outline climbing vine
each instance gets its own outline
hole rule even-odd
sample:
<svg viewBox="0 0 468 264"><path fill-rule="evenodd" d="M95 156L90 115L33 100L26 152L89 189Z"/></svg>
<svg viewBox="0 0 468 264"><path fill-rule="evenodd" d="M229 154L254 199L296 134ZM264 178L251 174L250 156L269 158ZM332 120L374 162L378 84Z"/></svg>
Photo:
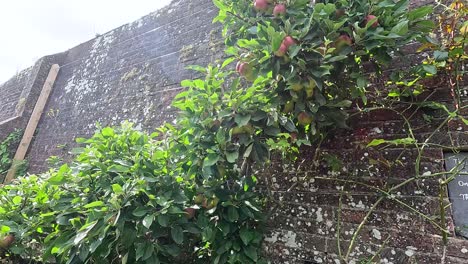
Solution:
<svg viewBox="0 0 468 264"><path fill-rule="evenodd" d="M418 110L428 108L442 110L448 117L436 127L436 132L453 119L468 123L459 111L466 108L462 105L460 84L465 73L467 23L459 18L466 18L466 9L461 2L456 1L442 12L439 27L428 17L435 10L429 6L408 10L408 1L325 1L293 0L278 1L256 0L213 0L220 12L214 21L222 23L229 58L215 66L191 66L204 77L181 82L186 90L175 97L172 105L180 111L174 123L166 124L150 135L137 131L127 122L119 128L98 128L93 138L78 140L83 145L73 163L54 168L43 174L22 177L0 190L0 249L5 257L50 263L265 263L262 254L263 229L268 217L283 204L273 198L272 190L260 191L258 184L262 176L260 169L267 167L273 154L295 161L302 145L312 145L316 148L315 159L321 160L320 148L323 140L337 128L348 128L347 117L386 108L403 116L409 135L405 138L388 140L380 138L367 142L367 146L384 148L393 145L415 148L418 153L415 176L400 184L386 188L366 186L381 195L353 234L348 250L339 254L341 261L348 262L355 242L372 211L385 199L392 200L438 227L446 239L446 224L427 217L393 194L401 187L418 179L450 175L441 182L441 200L444 187L458 170L445 173L425 175L419 169L425 148L429 146L435 132L422 142L414 136L410 120L415 116L394 107L407 103ZM439 73L447 73L456 104L453 109L427 99L411 101L424 90L424 82ZM419 42L422 50L431 52L423 62L405 71L394 71L388 79L385 72L405 44ZM342 196L350 184L367 185L359 181L326 177L316 177L343 185ZM439 30L450 37L437 40L434 30ZM340 162L329 155L330 164ZM300 184L295 183L287 189L291 191ZM441 213L445 211L445 203L441 201ZM310 180L312 176L305 176L300 181ZM274 203L270 211L265 205Z"/></svg>

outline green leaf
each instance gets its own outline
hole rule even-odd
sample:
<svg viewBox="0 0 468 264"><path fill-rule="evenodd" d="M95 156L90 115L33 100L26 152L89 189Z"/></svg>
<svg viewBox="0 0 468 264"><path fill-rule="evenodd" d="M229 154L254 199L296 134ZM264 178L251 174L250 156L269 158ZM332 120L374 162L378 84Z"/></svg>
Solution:
<svg viewBox="0 0 468 264"><path fill-rule="evenodd" d="M432 13L433 11L433 7L429 5L421 7L420 7L410 11L408 14L408 18L411 20L415 20L423 17Z"/></svg>
<svg viewBox="0 0 468 264"><path fill-rule="evenodd" d="M101 132L104 137L113 137L115 134L113 129L109 127L105 127L107 128L103 128Z"/></svg>
<svg viewBox="0 0 468 264"><path fill-rule="evenodd" d="M148 259L147 258L145 263L148 264L159 264L161 263L157 255L152 253L152 254ZM154 252L154 247L153 250Z"/></svg>
<svg viewBox="0 0 468 264"><path fill-rule="evenodd" d="M171 236L175 243L180 244L182 244L184 239L183 230L180 226L176 226L171 229Z"/></svg>
<svg viewBox="0 0 468 264"><path fill-rule="evenodd" d="M98 222L99 221L94 221L90 223L89 223L82 227L78 233L76 235L73 241L74 244L77 245L86 237L91 230L95 227Z"/></svg>
<svg viewBox="0 0 468 264"><path fill-rule="evenodd" d="M257 250L256 248L252 246L247 246L249 247L245 247L244 250L245 255L246 255L251 259L256 262L258 259L258 255Z"/></svg>
<svg viewBox="0 0 468 264"><path fill-rule="evenodd" d="M438 62L447 60L449 57L449 52L445 51L434 51L434 55L433 55L435 60Z"/></svg>
<svg viewBox="0 0 468 264"><path fill-rule="evenodd" d="M244 203L249 207L254 210L258 212L260 211L258 208L253 205L252 204L250 201L245 201Z"/></svg>
<svg viewBox="0 0 468 264"><path fill-rule="evenodd" d="M52 185L60 185L64 183L65 182L65 178L64 176L59 174L55 174L55 175L48 179L48 182Z"/></svg>
<svg viewBox="0 0 468 264"><path fill-rule="evenodd" d="M207 167L212 166L218 162L219 158L220 158L218 154L214 153L209 153L205 158L203 164L204 167Z"/></svg>
<svg viewBox="0 0 468 264"><path fill-rule="evenodd" d="M218 8L218 9L223 10L227 9L227 7L224 3L223 1L219 0L213 0L214 5Z"/></svg>
<svg viewBox="0 0 468 264"><path fill-rule="evenodd" d="M230 64L236 59L235 57L231 57L231 58L226 59L223 63L221 67L222 68L224 68Z"/></svg>
<svg viewBox="0 0 468 264"><path fill-rule="evenodd" d="M15 205L19 205L22 201L22 197L20 196L15 196L12 200Z"/></svg>
<svg viewBox="0 0 468 264"><path fill-rule="evenodd" d="M143 257L146 247L146 244L142 243L137 243L135 249L136 249L136 253L135 257L137 261Z"/></svg>
<svg viewBox="0 0 468 264"><path fill-rule="evenodd" d="M129 255L128 251L122 258L122 264L127 264Z"/></svg>
<svg viewBox="0 0 468 264"><path fill-rule="evenodd" d="M432 75L438 74L437 73L437 68L433 65L428 65L426 64L421 67L425 70L424 71Z"/></svg>
<svg viewBox="0 0 468 264"><path fill-rule="evenodd" d="M391 32L396 34L400 36L402 36L408 33L408 22L409 21L405 20L403 21L402 21L396 25L391 29Z"/></svg>
<svg viewBox="0 0 468 264"><path fill-rule="evenodd" d="M149 229L151 226L154 220L154 215L148 215L143 219L142 223L145 227Z"/></svg>
<svg viewBox="0 0 468 264"><path fill-rule="evenodd" d="M100 201L94 201L96 202L92 202L83 206L84 208L88 209L98 207L104 206L104 202Z"/></svg>
<svg viewBox="0 0 468 264"><path fill-rule="evenodd" d="M235 152L226 152L226 158L229 163L235 163L237 160L239 156L239 152L237 151L233 151Z"/></svg>
<svg viewBox="0 0 468 264"><path fill-rule="evenodd" d="M193 82L190 80L184 80L181 82L181 86L184 87L191 87L193 86ZM177 99L178 99L182 97L184 97L189 93L183 92L181 93L174 98Z"/></svg>
<svg viewBox="0 0 468 264"><path fill-rule="evenodd" d="M379 146L380 145L385 143L387 141L383 139L374 139L369 143L368 143L367 147Z"/></svg>
<svg viewBox="0 0 468 264"><path fill-rule="evenodd" d="M248 124L251 118L251 115L249 114L244 115L242 114L237 114L235 117L235 122L240 126L244 126Z"/></svg>
<svg viewBox="0 0 468 264"><path fill-rule="evenodd" d="M168 227L169 225L169 221L170 219L168 215L159 215L157 218L158 224L162 226L163 227Z"/></svg>
<svg viewBox="0 0 468 264"><path fill-rule="evenodd" d="M137 207L133 212L132 214L137 217L141 217L147 214L148 210L146 208L142 207Z"/></svg>
<svg viewBox="0 0 468 264"><path fill-rule="evenodd" d="M269 32L268 32L272 39L272 47L271 45L272 51L277 51L279 48L283 40L284 36L281 34L275 31L273 27L271 27L270 29L269 27Z"/></svg>
<svg viewBox="0 0 468 264"><path fill-rule="evenodd" d="M123 191L122 187L118 184L113 184L112 187L114 193L117 194L122 194L123 192Z"/></svg>
<svg viewBox="0 0 468 264"><path fill-rule="evenodd" d="M415 28L423 32L429 32L433 29L434 29L436 25L435 25L434 21L430 20L422 20L424 21L420 21L415 24ZM428 38L428 36L425 37Z"/></svg>
<svg viewBox="0 0 468 264"><path fill-rule="evenodd" d="M237 210L238 209L233 206L230 206L228 209L228 219L230 222L234 222L238 220L239 219L239 215Z"/></svg>
<svg viewBox="0 0 468 264"><path fill-rule="evenodd" d="M468 120L462 117L460 117L462 121L465 125L468 125Z"/></svg>
<svg viewBox="0 0 468 264"><path fill-rule="evenodd" d="M0 229L0 233L7 234L10 232L11 228L5 225L2 225Z"/></svg>
<svg viewBox="0 0 468 264"><path fill-rule="evenodd" d="M250 231L246 228L242 228L239 233L242 241L243 241L244 245L248 245L253 238L253 232Z"/></svg>
<svg viewBox="0 0 468 264"><path fill-rule="evenodd" d="M146 260L151 259L151 258L153 255L154 251L154 247L152 243L147 243L145 249L144 254L142 258L142 260ZM148 262L148 261L145 263L151 263L151 264L156 262Z"/></svg>
<svg viewBox="0 0 468 264"><path fill-rule="evenodd" d="M129 167L115 164L111 166L107 169L108 172L121 173L125 173L129 172L130 168Z"/></svg>

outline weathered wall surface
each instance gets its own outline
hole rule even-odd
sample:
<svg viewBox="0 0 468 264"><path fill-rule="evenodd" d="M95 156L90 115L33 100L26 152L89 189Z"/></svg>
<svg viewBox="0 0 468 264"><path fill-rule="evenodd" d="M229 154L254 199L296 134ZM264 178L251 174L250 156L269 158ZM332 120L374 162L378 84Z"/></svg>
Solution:
<svg viewBox="0 0 468 264"><path fill-rule="evenodd" d="M8 81L0 86L1 95L0 98L0 120L2 121L10 119L16 117L17 115L16 107L19 101L22 91L22 87L24 87L31 74L31 69L29 68L19 73Z"/></svg>
<svg viewBox="0 0 468 264"><path fill-rule="evenodd" d="M218 27L210 22L217 12L209 0L193 0L191 1L175 1L172 5L132 23L107 33L68 51L59 63L61 68L43 118L28 156L30 164L31 171L36 172L46 168L45 160L51 155L64 156L73 145L74 138L88 136L94 132L96 122L106 125L116 125L125 120L129 120L141 128L150 130L160 125L166 120L170 120L172 111L169 107L171 98L180 91L180 83L183 79L190 78L192 73L184 68L189 65L196 64L205 65L222 55L222 50L219 46Z"/></svg>
<svg viewBox="0 0 468 264"><path fill-rule="evenodd" d="M0 86L0 142L2 142L6 137L17 129L24 130L30 118L35 105L53 62L60 60L63 54L58 54L56 55L43 57L33 66L23 71L5 83ZM0 183L2 183L4 175L0 175ZM13 152L17 147L17 145L11 146Z"/></svg>
<svg viewBox="0 0 468 264"><path fill-rule="evenodd" d="M185 69L188 64L205 65L223 56L219 31L221 26L210 23L217 12L210 0L177 0L167 7L130 24L123 26L60 54L46 57L8 82L0 86L0 139L14 128L24 128L51 64L56 62L62 67L28 155L32 173L47 169L46 159L53 155L68 158L75 138L92 135L97 121L104 125L116 125L125 120L131 120L138 127L150 131L164 122L172 119L173 111L169 106L172 97L181 90L180 83L183 79L192 78L194 73ZM355 184L339 185L345 189L340 206L341 191L337 189L336 183L325 180L307 180L292 191L287 189L301 178L315 176L330 176L330 170L323 163L318 169L313 164L314 149L304 149L299 160L302 164L300 172L277 161L270 169L272 191L277 200L285 204L273 215L265 243L265 253L273 263L337 263L337 231L338 215L341 219L341 245L344 252L352 234L377 198L374 190ZM377 207L358 240L358 247L351 257L357 262L360 258L376 253L383 244L381 263L440 263L444 255L446 263L468 263L468 242L451 233L448 247L444 250L441 244L440 232L423 219L414 215L397 203L388 200ZM322 154L332 154L343 160L343 170L334 176L344 179L364 180L371 186L385 188L384 183L400 183L414 174L415 151L402 149L370 150L362 147L369 139L380 137L391 139L405 136L403 120L392 112L382 111L363 116L357 116L351 121L352 129L332 138L322 146ZM417 180L399 191L397 196L428 215L436 216L439 206L437 180ZM453 140L456 145L468 146L467 128L460 123L452 123L434 137L436 142L441 143ZM442 149L430 148L424 156L422 172L438 173L445 170ZM431 83L433 100L450 103L451 98L446 81ZM417 138L424 139L435 127L424 124L421 111L415 119ZM399 67L418 59L410 54L394 64ZM398 161L396 166L388 166L387 162ZM447 223L451 223L450 210L448 210ZM421 4L424 2L415 0L413 4ZM415 49L408 48L409 54Z"/></svg>

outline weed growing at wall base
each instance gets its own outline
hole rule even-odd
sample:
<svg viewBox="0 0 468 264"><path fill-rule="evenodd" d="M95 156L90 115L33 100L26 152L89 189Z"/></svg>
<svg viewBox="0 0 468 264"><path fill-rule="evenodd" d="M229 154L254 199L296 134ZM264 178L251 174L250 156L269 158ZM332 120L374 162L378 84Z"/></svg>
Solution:
<svg viewBox="0 0 468 264"><path fill-rule="evenodd" d="M12 147L19 143L20 140L23 133L21 130L16 130L16 131L10 134L1 142L0 143L0 184L3 180L3 178L11 167L13 161L12 157L13 155L13 151Z"/></svg>

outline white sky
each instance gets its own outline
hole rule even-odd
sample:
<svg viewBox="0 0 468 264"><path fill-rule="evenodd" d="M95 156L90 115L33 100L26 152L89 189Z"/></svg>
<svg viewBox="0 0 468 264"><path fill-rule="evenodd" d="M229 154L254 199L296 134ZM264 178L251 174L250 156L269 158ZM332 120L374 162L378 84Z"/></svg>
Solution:
<svg viewBox="0 0 468 264"><path fill-rule="evenodd" d="M1 2L0 11L0 84L6 81L17 72L34 64L36 60L43 56L65 51L79 44L95 37L96 34L101 34L146 15L170 3L171 0L49 0L6 0Z"/></svg>

